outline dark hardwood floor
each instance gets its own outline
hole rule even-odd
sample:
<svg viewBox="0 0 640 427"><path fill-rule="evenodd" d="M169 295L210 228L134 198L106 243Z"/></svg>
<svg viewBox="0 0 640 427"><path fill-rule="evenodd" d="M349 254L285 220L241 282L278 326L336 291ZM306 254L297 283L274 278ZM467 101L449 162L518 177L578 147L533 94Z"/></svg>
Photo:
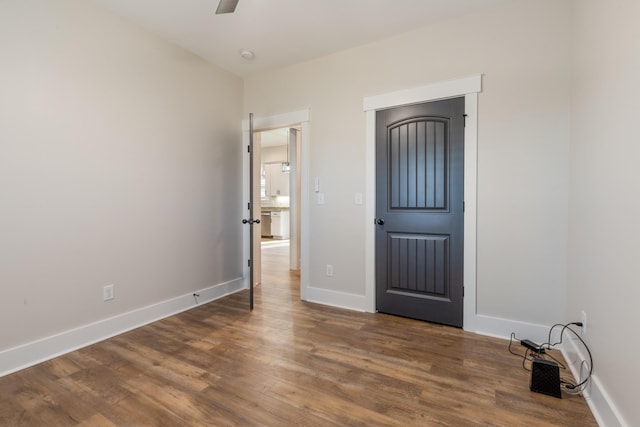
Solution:
<svg viewBox="0 0 640 427"><path fill-rule="evenodd" d="M299 301L299 276L277 260L286 258L286 247L265 250L263 284L256 288L255 311L248 312L248 292L235 294L0 379L0 426L421 426L597 426L581 396L563 396L562 400L528 391L529 375L523 370L520 359L508 353L505 341L467 333L458 329L385 315L353 312Z"/></svg>

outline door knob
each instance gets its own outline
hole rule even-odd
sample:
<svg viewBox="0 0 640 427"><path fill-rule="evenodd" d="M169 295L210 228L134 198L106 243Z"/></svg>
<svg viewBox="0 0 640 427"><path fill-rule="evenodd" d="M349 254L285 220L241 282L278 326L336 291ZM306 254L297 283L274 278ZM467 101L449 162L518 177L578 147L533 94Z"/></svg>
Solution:
<svg viewBox="0 0 640 427"><path fill-rule="evenodd" d="M384 225L385 221L383 219L379 218L376 221L377 224L380 225Z"/></svg>
<svg viewBox="0 0 640 427"><path fill-rule="evenodd" d="M242 223L245 224L260 224L260 219L252 220L254 219L242 219Z"/></svg>

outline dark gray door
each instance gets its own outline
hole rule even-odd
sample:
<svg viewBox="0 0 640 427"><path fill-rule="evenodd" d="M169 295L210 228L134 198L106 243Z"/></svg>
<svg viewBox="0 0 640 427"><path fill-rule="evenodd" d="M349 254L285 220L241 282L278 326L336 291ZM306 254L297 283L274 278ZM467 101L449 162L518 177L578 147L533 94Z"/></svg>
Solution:
<svg viewBox="0 0 640 427"><path fill-rule="evenodd" d="M247 148L247 153L249 157L249 201L247 207L249 219L243 218L241 223L250 225L249 240L249 258L248 262L249 272L249 307L252 312L254 305L254 290L255 278L254 255L256 251L254 240L260 236L260 233L255 233L254 224L260 224L260 206L255 204L254 201L259 193L255 191L255 184L256 178L254 171L254 143L253 120L253 113L249 114L249 144Z"/></svg>
<svg viewBox="0 0 640 427"><path fill-rule="evenodd" d="M463 320L463 241L464 97L390 109L376 112L376 303L378 311L412 318L461 327Z"/></svg>

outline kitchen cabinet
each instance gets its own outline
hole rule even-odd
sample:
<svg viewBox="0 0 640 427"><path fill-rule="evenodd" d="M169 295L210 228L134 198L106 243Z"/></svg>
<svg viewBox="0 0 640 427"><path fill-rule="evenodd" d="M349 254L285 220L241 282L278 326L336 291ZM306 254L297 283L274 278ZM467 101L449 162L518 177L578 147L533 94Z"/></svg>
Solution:
<svg viewBox="0 0 640 427"><path fill-rule="evenodd" d="M266 194L273 197L280 196L289 196L289 173L282 173L282 163L272 163L264 165L264 167Z"/></svg>
<svg viewBox="0 0 640 427"><path fill-rule="evenodd" d="M290 235L289 230L289 210L283 210L279 211L271 211L271 233L274 239L289 239Z"/></svg>

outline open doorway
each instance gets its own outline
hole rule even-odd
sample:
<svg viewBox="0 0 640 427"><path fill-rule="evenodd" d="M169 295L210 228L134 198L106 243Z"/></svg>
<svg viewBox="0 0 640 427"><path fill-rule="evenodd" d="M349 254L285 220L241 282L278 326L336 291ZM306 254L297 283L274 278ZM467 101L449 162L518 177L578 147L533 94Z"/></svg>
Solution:
<svg viewBox="0 0 640 427"><path fill-rule="evenodd" d="M254 139L254 150L250 152L251 133L250 129L254 129L253 135L259 137L261 131L285 128L294 128L299 130L295 146L295 156L290 155L290 159L295 158L297 168L295 198L291 198L292 191L290 187L290 203L296 203L295 209L290 206L290 215L296 213L296 218L289 220L296 225L297 238L290 237L290 258L296 257L299 270L295 271L287 270L293 275L297 275L296 282L299 289L298 295L300 299L306 301L312 298L309 275L309 206L307 202L309 198L309 184L310 110L304 109L276 115L261 117L255 117L251 120L243 120L243 149L252 154L244 156L242 167L243 171L243 191L244 209L248 209L251 218L260 219L260 174L259 165L261 165L260 144ZM245 261L243 269L243 276L246 288L250 289L250 277L254 279L253 287L260 282L261 272L257 271L261 268L261 232L258 232L260 225L255 223L254 233L250 227L243 227L243 257ZM250 166L253 162L254 168L252 174ZM293 242L299 242L294 250ZM254 178L251 184L251 174ZM251 186L255 190L251 193ZM253 234L253 241L249 238Z"/></svg>
<svg viewBox="0 0 640 427"><path fill-rule="evenodd" d="M260 231L260 245L259 266L255 266L256 281L264 285L277 282L280 276L289 275L291 271L300 271L300 184L301 180L300 167L300 155L301 131L300 126L288 126L280 128L255 131L254 142L257 146L254 167L254 176L259 177L259 185L254 188L259 189Z"/></svg>

